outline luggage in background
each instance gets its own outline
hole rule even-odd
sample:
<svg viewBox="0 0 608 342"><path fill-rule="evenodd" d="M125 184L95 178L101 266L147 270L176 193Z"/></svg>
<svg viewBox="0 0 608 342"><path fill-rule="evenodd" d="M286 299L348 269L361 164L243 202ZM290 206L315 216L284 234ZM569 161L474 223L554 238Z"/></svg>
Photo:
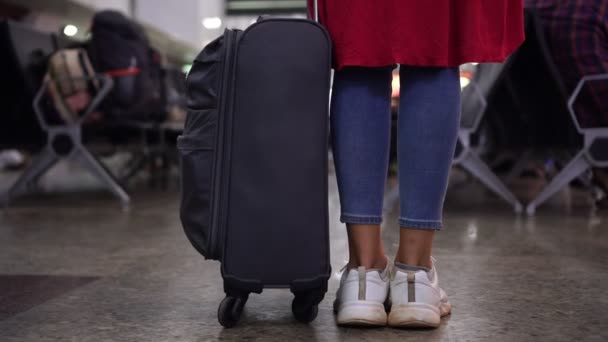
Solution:
<svg viewBox="0 0 608 342"><path fill-rule="evenodd" d="M176 67L167 66L164 70L164 82L165 96L167 108L167 121L175 123L184 123L186 115L186 102L185 79L185 75L181 69Z"/></svg>
<svg viewBox="0 0 608 342"><path fill-rule="evenodd" d="M244 31L226 30L223 36L208 45L196 58L187 79L187 102L188 112L183 135L178 138L182 170L182 191L181 218L185 232L194 247L207 258L221 261L226 297L219 306L218 319L226 328L236 325L249 293L259 293L265 288L290 288L295 295L291 310L299 321L310 322L316 317L318 304L324 296L330 274L327 188L328 116L331 58L331 43L327 32L316 22L300 19L263 19Z"/></svg>
<svg viewBox="0 0 608 342"><path fill-rule="evenodd" d="M161 86L162 78L160 55L152 48L144 31L138 24L117 11L107 10L94 14L91 30L91 39L88 46L88 51L94 66L97 70L113 77L114 81L114 88L103 105L103 109L113 115L128 115L129 119L141 120L154 119L163 120L164 110L159 110L162 106Z"/></svg>
<svg viewBox="0 0 608 342"><path fill-rule="evenodd" d="M48 90L53 102L54 106L63 122L67 124L76 122L80 116L80 111L88 107L91 100L90 90L95 91L99 88L99 82L95 79L91 78L95 76L95 72L85 50L81 49L64 49L56 52L49 59L47 73L45 77L45 82L49 82L49 86Z"/></svg>

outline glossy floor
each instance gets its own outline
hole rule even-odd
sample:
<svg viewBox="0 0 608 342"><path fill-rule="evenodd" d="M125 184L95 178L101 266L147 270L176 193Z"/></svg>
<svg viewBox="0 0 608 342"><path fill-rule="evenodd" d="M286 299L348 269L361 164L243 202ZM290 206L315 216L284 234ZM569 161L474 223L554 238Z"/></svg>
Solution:
<svg viewBox="0 0 608 342"><path fill-rule="evenodd" d="M331 231L332 263L335 274L330 283L330 291L321 305L318 319L308 326L294 322L290 310L291 293L283 290L269 290L251 297L240 325L232 329L222 329L216 321L217 306L224 296L217 262L206 262L194 250L183 235L178 217L178 195L176 191L164 192L138 191L131 210L123 212L109 195L94 193L59 195L21 201L0 216L0 313L0 341L202 341L225 340L295 341L388 341L392 340L419 341L608 341L608 286L608 215L601 212L592 213L582 197L574 199L579 206L566 213L562 198L572 196L566 192L540 211L535 218L517 217L505 206L476 185L469 183L451 188L448 198L445 229L437 236L435 252L441 281L454 306L453 314L437 330L349 329L336 327L331 306L337 284L337 271L345 264L347 248L343 226L338 223L338 199L334 181L331 175ZM396 251L396 204L388 185L384 237L390 255Z"/></svg>

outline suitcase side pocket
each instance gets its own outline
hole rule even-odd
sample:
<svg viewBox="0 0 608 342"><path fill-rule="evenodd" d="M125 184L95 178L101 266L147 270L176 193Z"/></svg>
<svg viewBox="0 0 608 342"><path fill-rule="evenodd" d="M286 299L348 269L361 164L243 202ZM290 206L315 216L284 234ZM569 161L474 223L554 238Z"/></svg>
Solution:
<svg viewBox="0 0 608 342"><path fill-rule="evenodd" d="M188 74L186 82L187 107L192 109L217 108L218 104L218 97L220 85L221 72L223 65L224 37L222 36L209 44L200 52L193 62L192 68Z"/></svg>
<svg viewBox="0 0 608 342"><path fill-rule="evenodd" d="M185 233L192 244L202 255L209 259L217 259L217 237L212 220L212 213L214 202L213 196L214 190L215 143L216 137L214 116L218 113L212 110L192 110L188 111L187 123L198 128L191 134L185 133L178 138L177 146L179 151L182 180L180 216Z"/></svg>
<svg viewBox="0 0 608 342"><path fill-rule="evenodd" d="M223 35L206 46L195 59L186 81L187 106L188 110L183 135L178 138L178 146L181 164L182 183L180 216L185 233L196 250L208 259L219 260L221 253L220 238L214 212L217 206L217 187L219 182L217 168L218 162L218 123L220 110L219 105L219 95L221 87L221 72L223 68L224 39Z"/></svg>

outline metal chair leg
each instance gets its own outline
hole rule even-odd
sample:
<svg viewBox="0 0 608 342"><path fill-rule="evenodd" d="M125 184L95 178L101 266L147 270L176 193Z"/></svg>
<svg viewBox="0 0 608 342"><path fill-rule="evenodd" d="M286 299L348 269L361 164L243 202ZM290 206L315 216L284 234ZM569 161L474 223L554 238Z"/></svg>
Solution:
<svg viewBox="0 0 608 342"><path fill-rule="evenodd" d="M585 156L585 151L583 150L576 155L566 166L562 171L557 174L543 190L532 202L528 204L526 211L528 215L532 215L536 212L536 208L547 200L560 190L569 184L573 180L580 176L584 172L592 166Z"/></svg>
<svg viewBox="0 0 608 342"><path fill-rule="evenodd" d="M479 158L476 154L469 150L462 153L466 153L466 155L461 159L460 164L463 168L472 174L491 190L507 202L512 205L516 213L522 212L523 207L519 200L515 196L494 173L486 164L484 161Z"/></svg>
<svg viewBox="0 0 608 342"><path fill-rule="evenodd" d="M89 170L102 181L103 181L112 193L119 198L123 206L127 206L130 202L130 197L120 184L116 180L112 175L110 171L105 168L89 151L80 146L74 155L82 164L85 168Z"/></svg>
<svg viewBox="0 0 608 342"><path fill-rule="evenodd" d="M43 150L26 169L12 186L4 193L0 199L0 204L5 207L8 207L10 200L15 197L25 194L30 186L34 183L53 166L54 166L60 158L53 152L49 146L46 146Z"/></svg>
<svg viewBox="0 0 608 342"><path fill-rule="evenodd" d="M124 185L129 181L143 169L146 165L148 161L148 156L143 152L134 152L134 153L124 167L120 170L118 178Z"/></svg>

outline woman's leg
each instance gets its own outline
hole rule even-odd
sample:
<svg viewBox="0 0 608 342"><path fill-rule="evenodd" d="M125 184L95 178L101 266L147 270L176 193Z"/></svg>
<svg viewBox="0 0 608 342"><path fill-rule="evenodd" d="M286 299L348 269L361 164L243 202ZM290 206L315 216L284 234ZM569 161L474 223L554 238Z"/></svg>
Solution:
<svg viewBox="0 0 608 342"><path fill-rule="evenodd" d="M414 327L439 327L442 317L451 313L451 305L445 292L440 288L438 275L431 259L431 254L434 232L441 228L443 204L456 141L459 122L460 100L459 73L458 68L405 67L401 68L401 93L398 129L398 149L400 204L400 243L390 287L391 303L391 311L388 317L388 326L401 328Z"/></svg>
<svg viewBox="0 0 608 342"><path fill-rule="evenodd" d="M335 73L332 97L332 110L331 115L333 151L342 211L341 220L347 224L350 260L349 267L363 266L367 268L385 268L386 258L380 232L380 225L382 218L383 198L387 174L390 132L390 105L392 72L391 68L347 68Z"/></svg>
<svg viewBox="0 0 608 342"><path fill-rule="evenodd" d="M460 114L460 88L458 68L406 67L401 68L401 83L400 106L398 129L398 151L400 198L400 245L396 258L397 262L413 266L431 267L431 252L434 232L442 227L442 218L443 204L456 143Z"/></svg>

